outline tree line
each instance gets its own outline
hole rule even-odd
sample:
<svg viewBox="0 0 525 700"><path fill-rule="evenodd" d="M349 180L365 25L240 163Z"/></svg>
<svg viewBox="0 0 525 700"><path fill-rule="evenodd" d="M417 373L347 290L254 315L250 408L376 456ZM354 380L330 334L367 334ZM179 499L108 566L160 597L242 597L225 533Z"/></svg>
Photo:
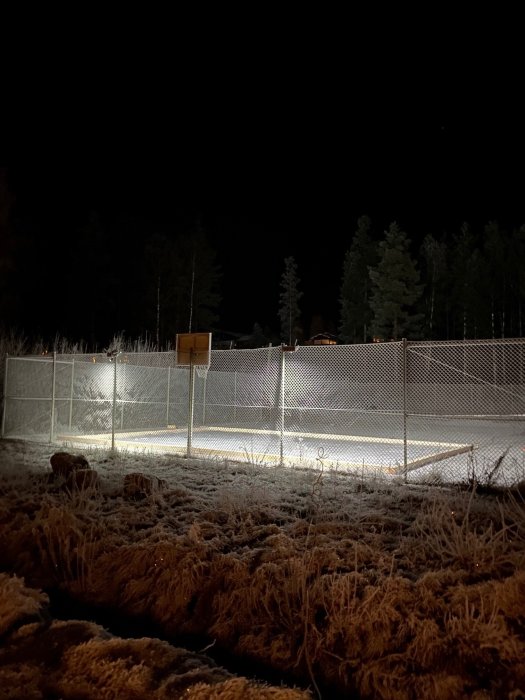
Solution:
<svg viewBox="0 0 525 700"><path fill-rule="evenodd" d="M94 349L121 331L128 337L147 337L151 344L162 350L179 332L220 330L223 299L223 276L217 254L200 220L190 219L170 228L152 230L150 223L133 218L111 222L95 213L74 228L65 220L60 231L53 221L41 224L17 211L5 179L0 171L0 327L38 334L82 339ZM477 231L465 224L455 234L427 235L416 244L396 221L384 231L376 231L369 216L361 216L349 241L342 263L335 263L329 274L340 274L339 297L333 301L338 310L337 339L344 343L360 343L374 340L423 339L456 339L522 337L525 294L525 225L508 232L493 220ZM255 322L252 332L233 344L251 348L281 342L291 344L308 340L302 286L300 268L294 255L283 258L279 289L268 290L268 309L275 308L273 326L263 328ZM256 319L239 316L237 322L245 327Z"/></svg>
<svg viewBox="0 0 525 700"><path fill-rule="evenodd" d="M409 236L396 222L392 222L380 239L375 235L370 217L362 216L358 220L356 229L344 257L339 300L339 340L344 343L413 339L461 339L522 337L525 294L525 225L508 233L494 221L487 223L478 236L466 222L457 234L438 237L427 234L415 250ZM282 275L279 315L281 322L281 337L286 342L300 334L300 280L295 258L286 258Z"/></svg>

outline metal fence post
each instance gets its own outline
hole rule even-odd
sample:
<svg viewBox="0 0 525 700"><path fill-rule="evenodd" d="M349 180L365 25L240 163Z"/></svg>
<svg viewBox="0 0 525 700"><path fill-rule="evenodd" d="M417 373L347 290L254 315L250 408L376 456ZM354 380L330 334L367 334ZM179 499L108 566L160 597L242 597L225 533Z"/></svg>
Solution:
<svg viewBox="0 0 525 700"><path fill-rule="evenodd" d="M121 371L121 399L120 422L120 430L123 431L124 429L124 417L125 399L126 377L126 365L127 364L123 363L123 368Z"/></svg>
<svg viewBox="0 0 525 700"><path fill-rule="evenodd" d="M284 347L281 350L281 387L280 396L281 410L280 433L280 465L283 466L284 462L284 438L285 416L285 406L284 408L285 398L284 386L285 380L285 356Z"/></svg>
<svg viewBox="0 0 525 700"><path fill-rule="evenodd" d="M6 352L5 361L4 377L3 396L3 405L2 420L1 435L3 439L5 432L5 427L7 404L7 390L8 370L8 366L9 356Z"/></svg>
<svg viewBox="0 0 525 700"><path fill-rule="evenodd" d="M72 425L73 402L74 392L74 381L75 361L73 357L72 363L71 384L70 399L69 422L69 429L71 429Z"/></svg>
<svg viewBox="0 0 525 700"><path fill-rule="evenodd" d="M167 388L166 409L166 427L170 426L169 425L169 414L170 392L170 386L171 368L172 367L168 366L167 383Z"/></svg>
<svg viewBox="0 0 525 700"><path fill-rule="evenodd" d="M189 393L188 416L187 443L187 458L191 457L192 443L193 420L194 402L194 377L193 350L190 350L190 357L189 380Z"/></svg>
<svg viewBox="0 0 525 700"><path fill-rule="evenodd" d="M115 429L116 407L117 381L117 354L115 354L114 359L114 375L113 388L112 411L112 426L111 447L111 451L114 451L115 447Z"/></svg>
<svg viewBox="0 0 525 700"><path fill-rule="evenodd" d="M404 455L403 458L405 481L407 480L407 402L407 338L402 338L402 356L403 394L403 451Z"/></svg>
<svg viewBox="0 0 525 700"><path fill-rule="evenodd" d="M205 426L206 416L206 396L207 382L207 378L208 370L204 370L203 385L203 406L202 421L202 425Z"/></svg>
<svg viewBox="0 0 525 700"><path fill-rule="evenodd" d="M237 411L236 403L237 399L237 371L235 371L234 374L234 390L233 411L233 419L234 423L236 423Z"/></svg>
<svg viewBox="0 0 525 700"><path fill-rule="evenodd" d="M52 380L51 412L50 438L50 443L52 443L54 439L54 433L55 411L55 392L56 370L56 351L54 351L53 354Z"/></svg>

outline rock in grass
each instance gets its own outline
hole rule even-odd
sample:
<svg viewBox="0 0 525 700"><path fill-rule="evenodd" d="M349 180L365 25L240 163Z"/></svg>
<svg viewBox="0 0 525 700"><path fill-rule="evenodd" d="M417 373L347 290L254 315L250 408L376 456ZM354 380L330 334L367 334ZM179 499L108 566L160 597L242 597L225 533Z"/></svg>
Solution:
<svg viewBox="0 0 525 700"><path fill-rule="evenodd" d="M61 477L66 478L73 472L77 470L89 470L90 468L88 461L83 455L74 455L67 452L57 452L51 456L50 463L54 474Z"/></svg>
<svg viewBox="0 0 525 700"><path fill-rule="evenodd" d="M152 494L157 491L163 490L167 485L166 481L155 476L148 477L140 473L129 473L124 478L124 495L129 498L140 499Z"/></svg>

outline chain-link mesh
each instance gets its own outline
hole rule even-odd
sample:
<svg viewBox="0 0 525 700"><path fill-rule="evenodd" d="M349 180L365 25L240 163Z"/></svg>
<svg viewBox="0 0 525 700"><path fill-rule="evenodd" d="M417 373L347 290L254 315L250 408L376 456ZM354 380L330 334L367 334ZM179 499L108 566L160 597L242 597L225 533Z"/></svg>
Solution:
<svg viewBox="0 0 525 700"><path fill-rule="evenodd" d="M34 436L38 438L49 437L51 429L51 417L53 386L53 363L47 359L7 357L5 371L4 402L4 408L2 416L2 435L26 437Z"/></svg>
<svg viewBox="0 0 525 700"><path fill-rule="evenodd" d="M177 366L175 353L122 353L115 355L56 355L52 357L8 357L5 370L6 383L2 435L37 439L64 440L169 451L183 455L229 458L259 462L337 465L352 471L403 475L408 479L456 480L471 477L495 482L523 478L525 453L524 339L512 340L448 342L401 342L355 345L300 346L290 351L277 347L248 350L212 350L210 367Z"/></svg>
<svg viewBox="0 0 525 700"><path fill-rule="evenodd" d="M420 448L415 441L413 459L408 468L418 467L418 478L425 474L435 479L456 479L457 475L467 473L468 477L483 482L512 483L525 476L525 396L524 373L525 343L523 339L470 341L414 342L407 345L407 427L409 440L423 442ZM423 454L425 442L437 440L444 444L440 453L442 461L439 465L435 458L430 460Z"/></svg>
<svg viewBox="0 0 525 700"><path fill-rule="evenodd" d="M403 463L403 431L401 353L402 345L398 343L385 344L325 346L300 346L293 352L283 354L284 401L282 405L285 433L290 433L285 442L285 452L295 460L321 459L357 468L382 468Z"/></svg>

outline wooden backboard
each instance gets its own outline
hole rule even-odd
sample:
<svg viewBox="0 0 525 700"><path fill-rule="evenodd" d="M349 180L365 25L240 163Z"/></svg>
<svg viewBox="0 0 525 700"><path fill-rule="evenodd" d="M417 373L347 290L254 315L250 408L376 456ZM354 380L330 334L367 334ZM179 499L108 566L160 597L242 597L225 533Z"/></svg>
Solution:
<svg viewBox="0 0 525 700"><path fill-rule="evenodd" d="M211 333L184 333L176 335L176 365L191 365L209 366L211 359Z"/></svg>

